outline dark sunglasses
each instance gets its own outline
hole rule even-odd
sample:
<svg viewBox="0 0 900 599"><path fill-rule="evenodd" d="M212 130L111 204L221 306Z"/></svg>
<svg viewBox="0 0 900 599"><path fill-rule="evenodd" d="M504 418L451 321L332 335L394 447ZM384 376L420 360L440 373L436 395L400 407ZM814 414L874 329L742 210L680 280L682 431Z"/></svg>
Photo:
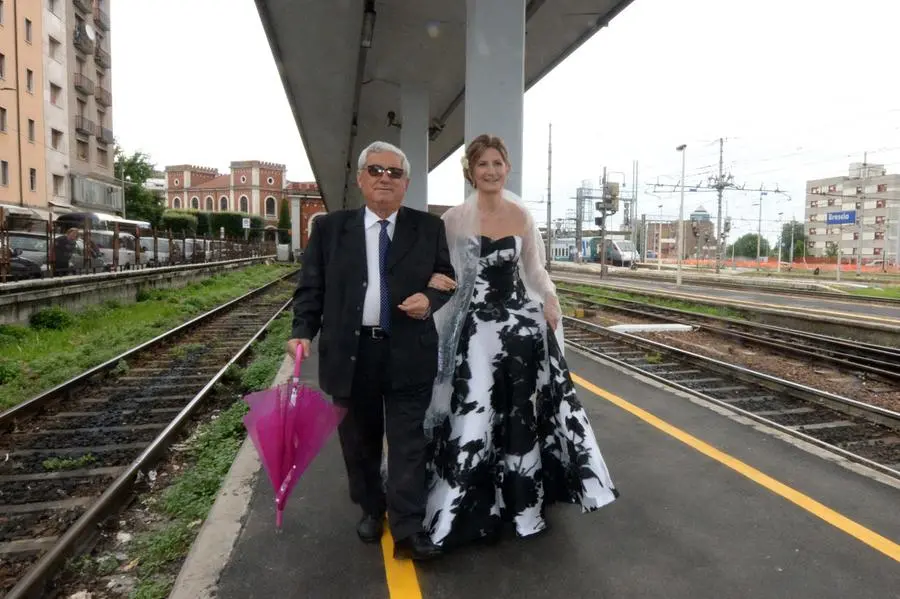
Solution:
<svg viewBox="0 0 900 599"><path fill-rule="evenodd" d="M393 167L384 167L380 165L367 165L366 169L369 175L376 178L380 178L386 171L390 179L401 179L404 175L404 169Z"/></svg>

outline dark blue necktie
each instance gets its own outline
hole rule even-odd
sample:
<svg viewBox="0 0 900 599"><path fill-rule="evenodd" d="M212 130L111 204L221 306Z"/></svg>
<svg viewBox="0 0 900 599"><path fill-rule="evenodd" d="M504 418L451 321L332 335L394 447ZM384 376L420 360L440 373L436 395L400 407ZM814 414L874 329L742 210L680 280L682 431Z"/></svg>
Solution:
<svg viewBox="0 0 900 599"><path fill-rule="evenodd" d="M381 229L379 239L379 261L380 283L380 327L387 332L390 330L390 297L387 280L386 271L386 260L390 244L390 239L387 229L390 221L384 220L380 221Z"/></svg>

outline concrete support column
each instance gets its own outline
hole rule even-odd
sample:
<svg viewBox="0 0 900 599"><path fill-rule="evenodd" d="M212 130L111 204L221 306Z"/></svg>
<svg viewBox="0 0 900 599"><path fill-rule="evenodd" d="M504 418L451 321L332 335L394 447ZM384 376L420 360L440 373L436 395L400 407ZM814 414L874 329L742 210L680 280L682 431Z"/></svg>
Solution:
<svg viewBox="0 0 900 599"><path fill-rule="evenodd" d="M302 232L301 229L302 222L301 203L301 198L298 196L289 196L291 216L291 248L294 253L301 249Z"/></svg>
<svg viewBox="0 0 900 599"><path fill-rule="evenodd" d="M428 202L428 166L429 162L428 151L429 101L427 89L424 85L408 83L403 83L401 90L401 136L400 146L410 162L411 166L410 183L404 204L410 208L427 211Z"/></svg>
<svg viewBox="0 0 900 599"><path fill-rule="evenodd" d="M526 0L466 0L466 64L464 144L468 144L477 135L485 133L502 137L509 150L512 169L509 175L507 189L521 196L522 180L524 89L525 17Z"/></svg>

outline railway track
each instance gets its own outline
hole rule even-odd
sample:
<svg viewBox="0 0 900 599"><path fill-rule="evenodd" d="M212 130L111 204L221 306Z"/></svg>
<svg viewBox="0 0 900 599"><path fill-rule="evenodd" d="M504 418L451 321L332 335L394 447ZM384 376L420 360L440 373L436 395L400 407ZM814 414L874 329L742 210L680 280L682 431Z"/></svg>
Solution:
<svg viewBox="0 0 900 599"><path fill-rule="evenodd" d="M297 270L206 313L0 415L0 591L9 599L39 598L67 558L89 547L101 523L130 500L134 481L154 465L231 366L240 360L276 317L292 303L289 296Z"/></svg>
<svg viewBox="0 0 900 599"><path fill-rule="evenodd" d="M787 328L724 317L697 313L630 300L622 299L600 293L589 293L561 288L559 293L570 297L583 304L600 307L636 317L690 325L703 331L757 345L779 353L827 363L839 369L865 373L900 385L900 351L894 348L801 331Z"/></svg>
<svg viewBox="0 0 900 599"><path fill-rule="evenodd" d="M564 316L566 342L588 354L602 358L682 391L733 411L900 480L900 413L864 403L632 335L609 330L589 322Z"/></svg>
<svg viewBox="0 0 900 599"><path fill-rule="evenodd" d="M763 293L784 294L792 294L800 296L842 301L846 302L869 303L891 306L900 306L900 298L870 295L861 295L783 285L765 284L757 285L736 281L691 279L684 282L688 285L718 288L744 290ZM652 276L643 276L639 274L628 274L617 277L624 282L629 279L645 281L674 282L674 277L668 277L664 278Z"/></svg>

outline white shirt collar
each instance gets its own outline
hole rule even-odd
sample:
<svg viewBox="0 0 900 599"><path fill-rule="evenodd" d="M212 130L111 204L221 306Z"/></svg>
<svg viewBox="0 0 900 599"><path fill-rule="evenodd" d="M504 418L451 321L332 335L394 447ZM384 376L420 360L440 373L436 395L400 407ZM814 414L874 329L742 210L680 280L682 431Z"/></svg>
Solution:
<svg viewBox="0 0 900 599"><path fill-rule="evenodd" d="M364 227L367 229L379 223L382 219L377 215L368 207L365 208ZM396 211L385 219L391 224L395 224L398 212Z"/></svg>

